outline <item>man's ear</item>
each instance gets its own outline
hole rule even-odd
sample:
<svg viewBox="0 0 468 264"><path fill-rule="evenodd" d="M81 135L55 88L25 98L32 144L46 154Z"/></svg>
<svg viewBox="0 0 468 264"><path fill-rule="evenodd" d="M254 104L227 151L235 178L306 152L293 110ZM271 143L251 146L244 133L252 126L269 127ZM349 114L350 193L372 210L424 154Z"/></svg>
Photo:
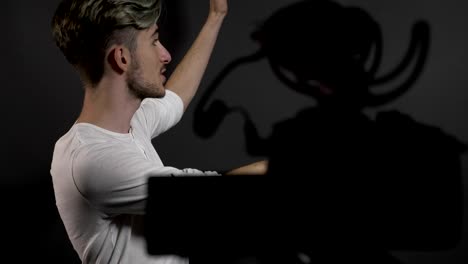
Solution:
<svg viewBox="0 0 468 264"><path fill-rule="evenodd" d="M109 50L107 56L107 63L110 65L111 69L119 74L121 74L129 70L130 65L131 61L131 54L129 50L129 49L122 45L113 45Z"/></svg>

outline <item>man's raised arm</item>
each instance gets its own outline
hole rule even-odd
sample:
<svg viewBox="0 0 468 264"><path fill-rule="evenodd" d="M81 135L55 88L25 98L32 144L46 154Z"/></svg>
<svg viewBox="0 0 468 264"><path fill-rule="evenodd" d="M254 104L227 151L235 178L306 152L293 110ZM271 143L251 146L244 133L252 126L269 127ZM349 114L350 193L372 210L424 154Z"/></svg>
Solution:
<svg viewBox="0 0 468 264"><path fill-rule="evenodd" d="M210 8L208 17L200 32L192 45L172 74L166 84L166 87L180 96L184 104L184 110L187 108L198 88L212 53L220 28L228 10L227 0L210 0Z"/></svg>

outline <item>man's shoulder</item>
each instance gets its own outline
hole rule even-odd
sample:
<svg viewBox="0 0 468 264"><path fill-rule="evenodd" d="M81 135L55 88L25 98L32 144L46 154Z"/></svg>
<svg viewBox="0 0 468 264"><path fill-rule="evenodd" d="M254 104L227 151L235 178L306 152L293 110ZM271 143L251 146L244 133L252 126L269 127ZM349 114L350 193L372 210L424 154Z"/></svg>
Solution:
<svg viewBox="0 0 468 264"><path fill-rule="evenodd" d="M111 132L91 124L80 123L72 126L69 131L56 141L53 155L55 159L70 159L78 155L85 157L93 158L93 153L112 152L119 148L123 147L125 142L131 141L131 136L128 134L122 134Z"/></svg>
<svg viewBox="0 0 468 264"><path fill-rule="evenodd" d="M76 129L75 131L75 126L73 126L55 142L54 151L54 158L62 156L64 151L70 150L70 148L75 148L78 144L79 146L79 139L77 136Z"/></svg>
<svg viewBox="0 0 468 264"><path fill-rule="evenodd" d="M91 126L84 126L80 125L74 127L66 134L59 139L56 144L53 155L52 168L52 172L58 175L66 173L73 173L75 180L84 177L91 177L102 174L124 164L128 158L139 154L131 144L131 138L128 134L128 141L125 134L115 135L100 130Z"/></svg>

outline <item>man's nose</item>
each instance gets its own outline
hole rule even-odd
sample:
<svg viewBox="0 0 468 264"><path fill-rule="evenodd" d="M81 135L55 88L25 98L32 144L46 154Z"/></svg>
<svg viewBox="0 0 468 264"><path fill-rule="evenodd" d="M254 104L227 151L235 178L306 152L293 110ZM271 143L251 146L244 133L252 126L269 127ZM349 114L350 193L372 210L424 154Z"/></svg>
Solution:
<svg viewBox="0 0 468 264"><path fill-rule="evenodd" d="M172 58L168 50L161 44L161 59L163 63L167 64L171 62Z"/></svg>

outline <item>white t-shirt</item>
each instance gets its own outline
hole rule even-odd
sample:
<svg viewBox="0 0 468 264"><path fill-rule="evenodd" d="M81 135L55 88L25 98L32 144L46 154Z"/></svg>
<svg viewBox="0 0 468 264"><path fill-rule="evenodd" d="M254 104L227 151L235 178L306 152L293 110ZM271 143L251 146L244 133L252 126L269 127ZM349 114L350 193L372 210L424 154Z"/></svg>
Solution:
<svg viewBox="0 0 468 264"><path fill-rule="evenodd" d="M213 175L217 172L204 172L194 169L181 170L171 167L164 166L150 140L170 128L180 120L183 114L183 101L174 93L168 90L165 97L161 99L144 99L132 119L130 133L124 134L109 131L91 124L83 123L74 124L68 132L58 140L55 146L51 168L56 204L70 240L83 263L136 263L140 264L151 263L188 263L188 260L177 256L150 256L146 251L146 243L142 231L142 223L147 193L147 176L195 175L206 174Z"/></svg>

